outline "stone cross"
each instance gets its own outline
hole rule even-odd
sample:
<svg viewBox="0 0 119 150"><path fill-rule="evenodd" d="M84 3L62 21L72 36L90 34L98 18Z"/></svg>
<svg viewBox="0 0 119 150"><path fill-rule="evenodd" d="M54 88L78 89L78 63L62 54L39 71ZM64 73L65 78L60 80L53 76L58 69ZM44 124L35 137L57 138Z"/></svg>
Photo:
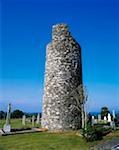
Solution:
<svg viewBox="0 0 119 150"><path fill-rule="evenodd" d="M109 122L113 121L111 120L111 116L109 112L108 115L108 122Z"/></svg>
<svg viewBox="0 0 119 150"><path fill-rule="evenodd" d="M22 120L22 125L26 125L26 117L27 116L23 115Z"/></svg>
<svg viewBox="0 0 119 150"><path fill-rule="evenodd" d="M10 122L11 108L11 103L9 103L7 113L6 122L3 128L4 132L8 133L7 132L9 133L11 130Z"/></svg>
<svg viewBox="0 0 119 150"><path fill-rule="evenodd" d="M99 123L101 120L101 116L102 115L98 114L98 119Z"/></svg>
<svg viewBox="0 0 119 150"><path fill-rule="evenodd" d="M36 123L39 124L40 122L40 114L38 114L37 117Z"/></svg>
<svg viewBox="0 0 119 150"><path fill-rule="evenodd" d="M32 119L32 125L34 128L35 122L35 116L33 114Z"/></svg>

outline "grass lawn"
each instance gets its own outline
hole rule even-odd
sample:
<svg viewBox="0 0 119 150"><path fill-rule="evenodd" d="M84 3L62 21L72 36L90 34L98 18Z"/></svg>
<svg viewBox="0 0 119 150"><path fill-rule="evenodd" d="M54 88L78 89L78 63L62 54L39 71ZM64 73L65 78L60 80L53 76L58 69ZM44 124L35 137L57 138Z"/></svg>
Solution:
<svg viewBox="0 0 119 150"><path fill-rule="evenodd" d="M114 133L107 136L102 140L100 141L92 142L88 142L88 143L80 137L75 134L75 132L61 133L48 133L44 132L24 134L6 136L0 137L0 150L89 150L90 147L98 144L103 142L107 140L110 140L114 137L119 137L119 131L114 131Z"/></svg>
<svg viewBox="0 0 119 150"><path fill-rule="evenodd" d="M28 134L14 135L12 136L0 137L0 150L88 150L89 145L80 137L77 136L73 133L32 133Z"/></svg>
<svg viewBox="0 0 119 150"><path fill-rule="evenodd" d="M78 136L77 136L75 132L55 133L42 132L36 133L22 134L6 136L0 136L0 150L89 150L90 147L98 144L103 142L107 140L110 140L115 137L119 137L119 130L117 131L115 131L102 139L104 140L93 142L89 142L87 143L82 137ZM15 120L11 120L12 127L15 128L20 128L22 127L21 122L21 120L17 119ZM32 125L30 124L29 124L30 126ZM3 120L2 122L4 122Z"/></svg>
<svg viewBox="0 0 119 150"><path fill-rule="evenodd" d="M11 128L23 128L32 127L32 123L26 122L26 125L22 125L22 119L11 119ZM5 120L0 120L0 128L4 128L3 127L5 123ZM36 124L35 124L35 126L41 126Z"/></svg>

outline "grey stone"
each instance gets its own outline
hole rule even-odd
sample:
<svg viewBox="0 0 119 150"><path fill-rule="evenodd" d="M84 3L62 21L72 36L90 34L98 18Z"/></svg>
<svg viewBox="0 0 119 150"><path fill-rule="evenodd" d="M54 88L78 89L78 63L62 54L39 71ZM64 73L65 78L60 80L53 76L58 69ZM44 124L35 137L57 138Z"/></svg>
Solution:
<svg viewBox="0 0 119 150"><path fill-rule="evenodd" d="M115 127L115 123L116 122L112 121L111 120L110 125L113 129Z"/></svg>
<svg viewBox="0 0 119 150"><path fill-rule="evenodd" d="M115 110L112 111L113 121L115 118Z"/></svg>
<svg viewBox="0 0 119 150"><path fill-rule="evenodd" d="M35 122L35 116L33 114L32 119L32 125L34 128Z"/></svg>
<svg viewBox="0 0 119 150"><path fill-rule="evenodd" d="M95 124L95 117L93 115L91 120L92 126Z"/></svg>
<svg viewBox="0 0 119 150"><path fill-rule="evenodd" d="M101 114L98 114L98 120L100 123L101 119Z"/></svg>
<svg viewBox="0 0 119 150"><path fill-rule="evenodd" d="M109 112L108 115L108 122L109 122L113 121L111 120L111 116Z"/></svg>
<svg viewBox="0 0 119 150"><path fill-rule="evenodd" d="M11 130L10 120L11 110L11 104L9 102L7 113L6 122L3 128L4 132L9 133Z"/></svg>
<svg viewBox="0 0 119 150"><path fill-rule="evenodd" d="M3 128L3 129L5 133L9 133L11 131L11 127L10 124L5 125L7 124L5 124Z"/></svg>
<svg viewBox="0 0 119 150"><path fill-rule="evenodd" d="M52 33L52 41L47 45L45 74L44 93L43 99L42 118L41 124L43 128L47 128L50 130L58 130L63 129L61 130L70 129L77 129L81 127L81 112L78 111L80 110L74 109L70 110L71 106L71 105L75 105L75 101L73 96L69 94L74 90L81 84L82 84L82 70L81 53L81 49L79 45L76 41L71 35L66 24L58 24L53 26Z"/></svg>
<svg viewBox="0 0 119 150"><path fill-rule="evenodd" d="M39 124L40 122L40 114L38 114L37 117L36 123Z"/></svg>
<svg viewBox="0 0 119 150"><path fill-rule="evenodd" d="M5 133L3 129L0 129L0 135L3 135Z"/></svg>
<svg viewBox="0 0 119 150"><path fill-rule="evenodd" d="M107 122L107 118L108 117L104 116L104 121Z"/></svg>
<svg viewBox="0 0 119 150"><path fill-rule="evenodd" d="M27 116L23 115L22 120L22 125L25 125L26 123L26 117Z"/></svg>

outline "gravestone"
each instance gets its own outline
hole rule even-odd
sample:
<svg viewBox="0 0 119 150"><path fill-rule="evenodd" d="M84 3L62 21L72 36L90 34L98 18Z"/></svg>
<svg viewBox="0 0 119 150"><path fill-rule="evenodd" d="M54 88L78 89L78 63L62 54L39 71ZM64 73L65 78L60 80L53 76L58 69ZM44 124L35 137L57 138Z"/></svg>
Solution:
<svg viewBox="0 0 119 150"><path fill-rule="evenodd" d="M107 118L108 117L104 116L104 121L107 122Z"/></svg>
<svg viewBox="0 0 119 150"><path fill-rule="evenodd" d="M26 125L26 117L27 116L23 115L22 120L22 125Z"/></svg>
<svg viewBox="0 0 119 150"><path fill-rule="evenodd" d="M28 122L31 123L31 118L28 118Z"/></svg>
<svg viewBox="0 0 119 150"><path fill-rule="evenodd" d="M113 121L111 120L111 116L109 112L108 115L108 122L109 122Z"/></svg>
<svg viewBox="0 0 119 150"><path fill-rule="evenodd" d="M36 123L39 124L40 122L40 114L38 114L37 117Z"/></svg>
<svg viewBox="0 0 119 150"><path fill-rule="evenodd" d="M35 122L35 116L33 114L32 119L32 125L34 128Z"/></svg>
<svg viewBox="0 0 119 150"><path fill-rule="evenodd" d="M115 127L115 123L116 122L112 121L111 120L110 125L113 129Z"/></svg>
<svg viewBox="0 0 119 150"><path fill-rule="evenodd" d="M101 116L102 115L98 114L98 122L102 121L101 120Z"/></svg>
<svg viewBox="0 0 119 150"><path fill-rule="evenodd" d="M98 122L98 120L96 119L94 119L94 124L97 124Z"/></svg>
<svg viewBox="0 0 119 150"><path fill-rule="evenodd" d="M95 117L93 115L92 117L92 127L94 125L95 121Z"/></svg>
<svg viewBox="0 0 119 150"><path fill-rule="evenodd" d="M115 110L112 111L113 121L115 118Z"/></svg>
<svg viewBox="0 0 119 150"><path fill-rule="evenodd" d="M3 129L5 133L9 133L11 130L10 120L11 110L11 104L9 102L7 113L6 122L3 128Z"/></svg>

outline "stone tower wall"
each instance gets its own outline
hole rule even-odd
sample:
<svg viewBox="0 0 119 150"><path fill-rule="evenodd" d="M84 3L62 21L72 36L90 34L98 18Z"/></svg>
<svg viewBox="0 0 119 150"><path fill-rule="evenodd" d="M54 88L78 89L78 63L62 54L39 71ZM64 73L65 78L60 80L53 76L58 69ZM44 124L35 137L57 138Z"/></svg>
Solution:
<svg viewBox="0 0 119 150"><path fill-rule="evenodd" d="M75 129L80 128L81 124L81 114L76 108L72 110L72 106L75 105L75 99L71 96L70 95L71 92L81 84L82 84L82 74L81 53L81 49L79 45L71 35L66 24L58 24L52 27L52 42L47 45L46 60L45 78L44 89L43 103L42 118L42 127L47 128L50 130L63 130L72 128Z"/></svg>

